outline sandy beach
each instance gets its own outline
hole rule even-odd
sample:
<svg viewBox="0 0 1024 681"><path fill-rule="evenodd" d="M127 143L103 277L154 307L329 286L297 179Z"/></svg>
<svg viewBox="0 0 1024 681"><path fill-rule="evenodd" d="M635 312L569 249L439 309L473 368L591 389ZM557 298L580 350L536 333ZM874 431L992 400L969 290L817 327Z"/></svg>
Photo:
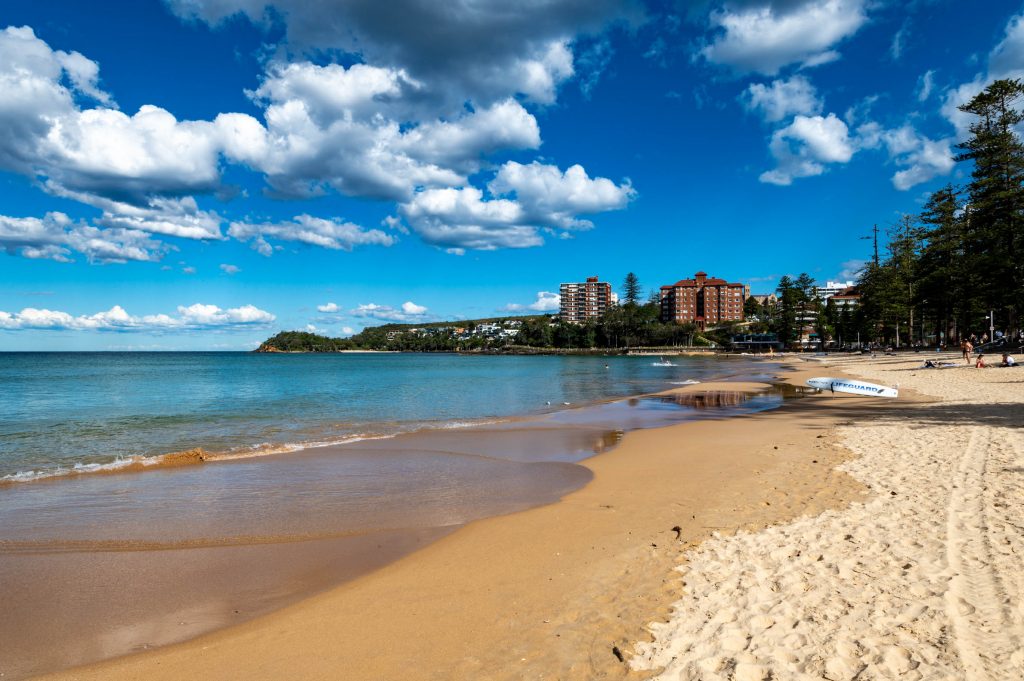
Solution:
<svg viewBox="0 0 1024 681"><path fill-rule="evenodd" d="M831 361L818 368L824 376L835 366L853 375L938 398L925 404L901 399L892 405L851 404L848 419L837 429L838 443L856 457L838 467L868 489L864 500L761 532L715 537L689 553L679 571L685 582L669 622L652 624L653 643L639 643L630 664L637 671L658 672L661 679L979 679L1024 679L1024 438L1024 374L1017 369L922 369L924 354L863 360Z"/></svg>
<svg viewBox="0 0 1024 681"><path fill-rule="evenodd" d="M685 551L718 530L754 529L847 504L862 492L849 476L832 469L848 457L833 441L830 430L838 416L829 405L843 401L812 397L791 400L779 410L724 420L701 421L629 433L616 449L583 462L596 476L591 483L554 504L470 524L426 548L366 576L263 617L179 644L58 674L52 678L356 678L621 678L638 675L628 667L634 642L643 636L652 617L667 617L681 578L674 571ZM678 392L761 391L767 385L731 383L691 385Z"/></svg>
<svg viewBox="0 0 1024 681"><path fill-rule="evenodd" d="M1009 370L917 370L923 359L916 357L802 362L785 378L797 386L809 377L839 372L902 386L899 401L821 394L790 400L779 410L719 421L702 421L628 434L618 448L584 462L595 473L592 483L551 505L475 522L426 548L359 579L256 620L179 644L51 676L64 679L278 678L425 679L478 678L855 679L1021 679L1023 566L1020 407L1024 377ZM762 390L763 384L692 385L679 391Z"/></svg>

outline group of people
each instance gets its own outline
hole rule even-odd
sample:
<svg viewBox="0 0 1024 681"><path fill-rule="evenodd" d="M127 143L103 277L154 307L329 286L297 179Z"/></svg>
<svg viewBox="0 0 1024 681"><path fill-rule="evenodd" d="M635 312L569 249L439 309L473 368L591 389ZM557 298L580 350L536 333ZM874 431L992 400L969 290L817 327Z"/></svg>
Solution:
<svg viewBox="0 0 1024 681"><path fill-rule="evenodd" d="M970 365L971 359L971 355L974 349L972 342L968 339L964 339L961 343L962 356L966 363ZM1015 359L1007 352L1002 352L1002 360L999 366L1006 367L1012 367L1017 366ZM979 353L976 358L975 363L975 368L985 368L987 365L985 361L983 353Z"/></svg>

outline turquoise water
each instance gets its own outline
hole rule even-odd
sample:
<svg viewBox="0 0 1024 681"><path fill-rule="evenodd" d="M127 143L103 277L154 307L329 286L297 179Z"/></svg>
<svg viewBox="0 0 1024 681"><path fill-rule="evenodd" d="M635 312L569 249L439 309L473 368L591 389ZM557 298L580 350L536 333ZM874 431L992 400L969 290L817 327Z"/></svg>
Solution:
<svg viewBox="0 0 1024 681"><path fill-rule="evenodd" d="M40 477L71 469L113 465L130 457L147 457L198 447L217 453L284 450L375 435L386 435L429 427L452 427L484 420L537 413L612 397L662 390L683 381L756 372L760 367L740 359L672 358L676 366L656 366L657 357L468 356L433 354L268 355L247 353L0 353L0 479Z"/></svg>

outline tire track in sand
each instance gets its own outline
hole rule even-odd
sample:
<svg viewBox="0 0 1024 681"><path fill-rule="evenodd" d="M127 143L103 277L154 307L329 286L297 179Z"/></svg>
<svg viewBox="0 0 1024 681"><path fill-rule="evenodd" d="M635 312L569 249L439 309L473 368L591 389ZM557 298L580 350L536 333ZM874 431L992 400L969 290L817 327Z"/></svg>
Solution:
<svg viewBox="0 0 1024 681"><path fill-rule="evenodd" d="M995 439L1007 441L991 427L974 427L967 447L959 461L953 479L947 512L946 556L951 575L946 601L956 647L965 670L967 681L1018 680L1022 678L1020 663L1020 643L1013 634L1013 619L1009 610L1011 599L997 570L991 542L989 517L992 510L986 502L986 474Z"/></svg>

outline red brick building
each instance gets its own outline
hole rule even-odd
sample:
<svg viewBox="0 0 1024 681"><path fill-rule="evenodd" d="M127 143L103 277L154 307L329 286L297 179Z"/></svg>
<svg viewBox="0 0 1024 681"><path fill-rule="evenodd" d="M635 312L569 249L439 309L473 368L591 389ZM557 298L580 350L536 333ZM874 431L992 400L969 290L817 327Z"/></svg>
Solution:
<svg viewBox="0 0 1024 681"><path fill-rule="evenodd" d="M705 272L697 272L694 278L681 280L671 285L661 287L661 321L668 323L695 323L701 329L728 321L740 321L744 320L745 285L740 283L729 283L723 279L709 278Z"/></svg>

